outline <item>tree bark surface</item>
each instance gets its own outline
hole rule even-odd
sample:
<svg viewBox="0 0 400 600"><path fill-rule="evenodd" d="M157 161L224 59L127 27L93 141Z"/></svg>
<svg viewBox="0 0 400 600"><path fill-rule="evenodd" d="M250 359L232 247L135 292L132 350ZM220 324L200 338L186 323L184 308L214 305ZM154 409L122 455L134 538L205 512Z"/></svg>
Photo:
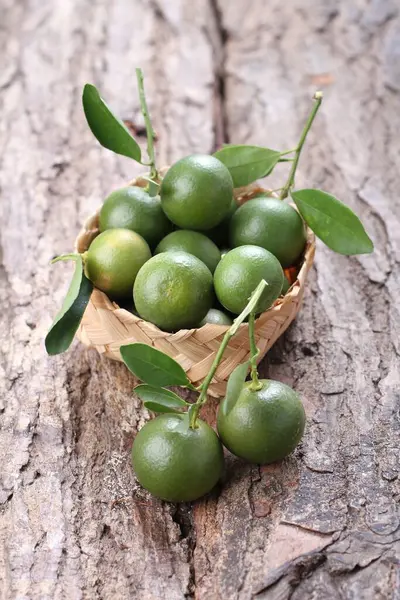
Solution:
<svg viewBox="0 0 400 600"><path fill-rule="evenodd" d="M400 437L399 311L400 211L398 178L400 170L400 9L396 0L314 1L211 0L97 1L2 0L0 36L0 144L1 217L0 221L1 375L0 414L0 596L6 600L88 599L199 600L400 599L399 459ZM81 91L85 82L95 83L116 113L141 125L134 67L143 67L149 106L158 135L158 162L163 165L190 153L211 152L223 142L257 144L284 150L295 146L316 89L324 89L325 99L303 154L297 178L298 187L321 187L342 199L361 217L377 248L372 255L349 258L332 253L320 243L303 306L297 320L262 363L262 374L294 386L304 400L308 418L307 433L299 450L283 463L259 468L228 457L224 483L207 498L191 505L171 505L154 499L136 485L128 457L135 433L150 416L131 392L134 381L123 365L110 361L75 342L64 356L46 357L43 340L66 291L72 267L62 264L49 267L51 257L71 250L78 229L108 193L140 172L133 162L101 149L86 125L81 106ZM275 187L285 182L285 167L280 165L272 179ZM205 409L211 423L215 413L215 402Z"/></svg>

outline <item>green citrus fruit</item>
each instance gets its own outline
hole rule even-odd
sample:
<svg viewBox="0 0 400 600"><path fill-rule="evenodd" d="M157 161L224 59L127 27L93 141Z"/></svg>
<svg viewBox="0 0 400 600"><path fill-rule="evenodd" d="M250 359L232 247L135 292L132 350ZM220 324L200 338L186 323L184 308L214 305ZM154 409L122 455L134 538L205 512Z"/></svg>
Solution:
<svg viewBox="0 0 400 600"><path fill-rule="evenodd" d="M282 290L284 274L279 262L269 251L257 246L248 245L236 248L227 253L217 266L214 276L214 285L218 300L229 311L238 315L246 306L250 297L261 280L265 279L268 284L259 301L256 308L257 313L263 312L278 298Z"/></svg>
<svg viewBox="0 0 400 600"><path fill-rule="evenodd" d="M210 308L206 315L199 324L199 328L208 323L212 324L229 326L232 325L232 321L231 317L224 312L218 309L214 308Z"/></svg>
<svg viewBox="0 0 400 600"><path fill-rule="evenodd" d="M235 403L228 402L226 398L220 403L217 422L219 435L223 443L233 454L251 462L263 464L281 460L293 451L301 439L304 431L306 419L304 409L299 397L293 389L282 383L270 380L259 380L262 385L261 389L256 391L252 390L252 382L246 382Z"/></svg>
<svg viewBox="0 0 400 600"><path fill-rule="evenodd" d="M207 232L208 237L210 237L219 247L228 246L229 244L229 238L230 222L233 215L239 207L233 196L231 202L227 216L215 227Z"/></svg>
<svg viewBox="0 0 400 600"><path fill-rule="evenodd" d="M231 250L228 248L224 248L222 249L221 250L221 259Z"/></svg>
<svg viewBox="0 0 400 600"><path fill-rule="evenodd" d="M289 281L285 275L284 277L282 291L281 290L281 295L285 295L288 291L291 285Z"/></svg>
<svg viewBox="0 0 400 600"><path fill-rule="evenodd" d="M132 462L135 473L140 484L155 496L168 501L177 502L185 502L195 500L207 493L215 486L222 474L224 461L222 445L213 429L198 418L196 429L189 428L188 414L162 414L149 422L140 430L135 439L132 451Z"/></svg>
<svg viewBox="0 0 400 600"><path fill-rule="evenodd" d="M99 218L99 225L100 231L117 228L124 228L132 230L139 234L153 247L173 228L165 215L161 207L161 202L159 196L152 197L143 189L139 187L129 186L113 192L107 197L100 211Z"/></svg>
<svg viewBox="0 0 400 600"><path fill-rule="evenodd" d="M163 330L168 331L176 331L180 329L195 327L207 313L212 304L214 298L211 273L204 263L194 256L185 252L176 251L159 254L150 259L139 272L134 285L134 302L137 310L142 318L155 324Z"/></svg>
<svg viewBox="0 0 400 600"><path fill-rule="evenodd" d="M203 155L194 155L181 159L169 168L162 182L160 192L162 207L168 218L181 229L207 230L213 228L224 219L230 208L233 192L233 185L231 176L226 166L213 156Z"/></svg>
<svg viewBox="0 0 400 600"><path fill-rule="evenodd" d="M90 245L85 258L85 269L87 277L91 280L95 287L107 293L110 297L121 298L131 295L135 279L139 270L151 257L150 249L147 243L138 233L125 229L111 229L99 234Z"/></svg>
<svg viewBox="0 0 400 600"><path fill-rule="evenodd" d="M212 274L221 258L220 251L214 242L203 234L195 231L185 230L177 230L167 235L158 245L155 250L155 254L173 251L183 251L192 254L201 260L210 270Z"/></svg>
<svg viewBox="0 0 400 600"><path fill-rule="evenodd" d="M235 247L250 244L258 245L268 250L277 257L283 267L287 267L297 262L304 250L306 239L304 224L302 218L294 208L280 200L273 198L255 198L242 205L233 216L230 223L230 246Z"/></svg>

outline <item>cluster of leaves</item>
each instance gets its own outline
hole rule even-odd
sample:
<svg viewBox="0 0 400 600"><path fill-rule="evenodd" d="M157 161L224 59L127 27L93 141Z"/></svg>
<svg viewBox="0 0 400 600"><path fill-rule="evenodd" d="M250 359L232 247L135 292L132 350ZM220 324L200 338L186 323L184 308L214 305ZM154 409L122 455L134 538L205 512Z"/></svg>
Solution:
<svg viewBox="0 0 400 600"><path fill-rule="evenodd" d="M135 392L142 400L146 408L154 412L162 413L169 412L179 412L192 406L166 387L177 386L195 390L182 367L172 358L160 351L141 343L121 346L120 350L123 361L131 372L144 383L135 388Z"/></svg>
<svg viewBox="0 0 400 600"><path fill-rule="evenodd" d="M194 405L188 402L166 387L179 386L193 391L197 391L188 378L182 367L172 358L160 351L141 343L135 343L120 347L121 356L126 366L137 378L143 382L134 388L134 392L140 398L147 409L157 413L179 413L187 410ZM251 363L247 361L238 365L229 377L227 386L225 407L229 408L235 404L242 390Z"/></svg>

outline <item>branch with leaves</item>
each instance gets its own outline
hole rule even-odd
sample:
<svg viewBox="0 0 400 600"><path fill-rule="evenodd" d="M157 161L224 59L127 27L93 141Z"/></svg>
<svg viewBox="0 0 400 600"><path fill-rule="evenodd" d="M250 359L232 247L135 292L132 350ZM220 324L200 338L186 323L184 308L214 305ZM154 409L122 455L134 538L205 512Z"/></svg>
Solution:
<svg viewBox="0 0 400 600"><path fill-rule="evenodd" d="M294 154L293 160L287 181L280 190L280 199L283 200L290 195L303 219L310 229L331 249L340 254L351 255L369 253L373 252L373 244L357 216L343 203L332 195L317 189L294 190L295 177L302 150L308 134L323 100L322 92L316 92L314 96L314 104L300 137L297 147L293 150L282 152L256 146L228 145L217 151L214 155L225 164L231 173L235 187L246 186L260 178L270 175L278 163L287 155Z"/></svg>

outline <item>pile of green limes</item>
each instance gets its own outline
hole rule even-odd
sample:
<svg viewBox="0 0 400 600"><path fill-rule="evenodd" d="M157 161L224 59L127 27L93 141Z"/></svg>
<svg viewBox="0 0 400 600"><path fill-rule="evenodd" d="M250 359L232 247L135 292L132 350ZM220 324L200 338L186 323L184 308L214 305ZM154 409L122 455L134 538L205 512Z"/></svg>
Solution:
<svg viewBox="0 0 400 600"><path fill-rule="evenodd" d="M264 278L269 284L259 303L257 313L266 310L290 286L282 269L298 263L303 252L306 239L303 221L295 209L279 200L269 197L256 197L239 207L234 200L232 178L228 169L218 158L208 155L192 155L180 160L170 167L160 185L159 195L151 196L143 188L130 186L112 192L103 203L99 217L100 234L94 239L85 256L85 273L95 286L117 301L134 300L134 310L139 316L166 331L199 327L207 323L230 325L233 317L242 311L255 287Z"/></svg>

